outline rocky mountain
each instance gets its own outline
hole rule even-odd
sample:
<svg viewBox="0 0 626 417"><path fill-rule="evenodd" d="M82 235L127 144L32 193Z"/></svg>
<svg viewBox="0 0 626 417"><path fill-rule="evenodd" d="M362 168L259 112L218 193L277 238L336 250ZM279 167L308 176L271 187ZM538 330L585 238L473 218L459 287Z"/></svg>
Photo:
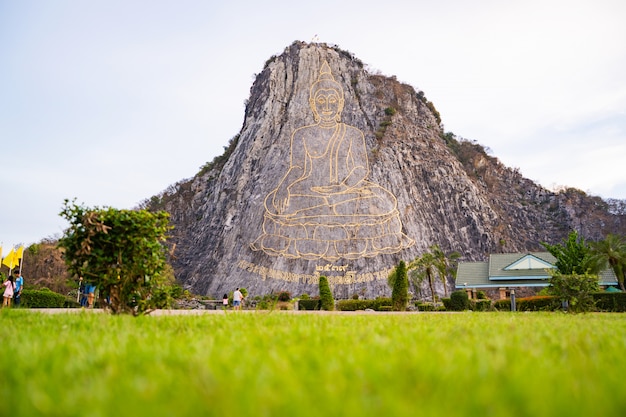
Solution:
<svg viewBox="0 0 626 417"><path fill-rule="evenodd" d="M546 190L487 154L481 146L443 132L436 108L421 92L395 79L368 72L361 61L348 52L325 44L294 42L279 56L271 57L252 85L242 128L221 157L206 165L194 178L182 181L144 203L151 209L169 210L173 226L171 261L178 279L195 293L218 296L237 287L246 287L253 295L286 290L295 295L306 293L316 295L319 275L328 276L337 299L359 293L369 297L390 294L385 278L399 260L410 261L436 243L445 251L458 251L464 260L483 260L489 253L541 250L540 242L558 243L573 228L589 239L601 239L608 233L626 234L626 216L601 199L570 188L558 193Z"/></svg>

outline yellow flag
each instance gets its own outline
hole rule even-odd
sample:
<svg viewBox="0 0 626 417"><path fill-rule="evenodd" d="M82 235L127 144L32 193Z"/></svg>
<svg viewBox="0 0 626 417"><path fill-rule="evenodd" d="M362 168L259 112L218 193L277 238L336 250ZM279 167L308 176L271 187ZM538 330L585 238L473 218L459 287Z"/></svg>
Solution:
<svg viewBox="0 0 626 417"><path fill-rule="evenodd" d="M6 266L10 269L13 269L15 262L15 253L13 249L13 247L4 259L3 258L2 264Z"/></svg>
<svg viewBox="0 0 626 417"><path fill-rule="evenodd" d="M21 258L22 260L23 254L24 246L20 246L16 252L15 253L15 258L17 261L15 262L18 262Z"/></svg>

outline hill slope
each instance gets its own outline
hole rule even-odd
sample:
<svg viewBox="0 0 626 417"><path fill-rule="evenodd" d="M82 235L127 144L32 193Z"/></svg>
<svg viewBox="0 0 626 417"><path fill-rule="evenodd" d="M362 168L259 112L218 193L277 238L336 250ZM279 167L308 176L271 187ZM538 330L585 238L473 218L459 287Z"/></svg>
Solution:
<svg viewBox="0 0 626 417"><path fill-rule="evenodd" d="M147 201L148 208L169 210L175 230L171 241L175 248L172 262L178 279L193 292L218 296L237 287L246 287L253 295L285 290L295 293L316 293L318 276L327 275L337 297L346 297L358 291L370 297L389 293L386 282L387 274L400 259L411 260L436 243L446 251L457 250L466 261L482 259L490 253L539 250L541 241L558 242L573 228L589 239L600 239L607 233L626 233L626 215L610 213L606 202L573 189L553 194L486 154L481 146L443 134L438 112L422 93L392 77L370 74L355 56L330 45L295 42L279 56L270 58L252 86L242 129L225 154L206 166L193 179L183 181ZM322 105L338 106L339 115L326 122L315 119L314 108L323 114ZM278 186L293 180L287 177L301 168L299 180L290 183L290 194ZM321 93L324 103L309 100L310 93ZM331 98L333 92L344 95L335 102ZM332 129L332 120L341 120Z"/></svg>

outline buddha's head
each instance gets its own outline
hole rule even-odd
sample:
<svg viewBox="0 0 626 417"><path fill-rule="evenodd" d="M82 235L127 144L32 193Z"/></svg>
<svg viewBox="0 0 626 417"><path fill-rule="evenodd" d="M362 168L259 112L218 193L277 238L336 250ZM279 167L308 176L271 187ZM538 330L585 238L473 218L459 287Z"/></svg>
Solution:
<svg viewBox="0 0 626 417"><path fill-rule="evenodd" d="M324 61L317 81L311 86L310 93L309 102L315 118L316 122L329 123L339 122L344 104L344 99L343 90L339 83L334 80L328 63Z"/></svg>

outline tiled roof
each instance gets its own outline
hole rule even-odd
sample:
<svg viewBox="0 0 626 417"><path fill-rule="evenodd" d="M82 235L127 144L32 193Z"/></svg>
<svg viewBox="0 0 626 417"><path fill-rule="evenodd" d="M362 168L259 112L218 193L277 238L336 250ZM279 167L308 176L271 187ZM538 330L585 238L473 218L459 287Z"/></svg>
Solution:
<svg viewBox="0 0 626 417"><path fill-rule="evenodd" d="M547 266L556 264L556 258L548 252L530 252L526 253L491 254L488 262L462 262L458 264L456 283L456 288L486 288L548 286L550 277L546 268L542 268L543 264ZM608 285L617 285L617 279L611 269L606 269L599 274L599 284L603 286ZM516 266L520 269L506 269L514 265L521 260L523 265L526 260L533 268L525 269Z"/></svg>
<svg viewBox="0 0 626 417"><path fill-rule="evenodd" d="M533 257L542 262L553 266L557 259L548 252L532 252L528 253L491 254L489 260L489 280L504 280L519 279L523 280L534 279L539 279L541 280L549 278L548 268L532 269L525 269L505 270L506 267L525 257Z"/></svg>

